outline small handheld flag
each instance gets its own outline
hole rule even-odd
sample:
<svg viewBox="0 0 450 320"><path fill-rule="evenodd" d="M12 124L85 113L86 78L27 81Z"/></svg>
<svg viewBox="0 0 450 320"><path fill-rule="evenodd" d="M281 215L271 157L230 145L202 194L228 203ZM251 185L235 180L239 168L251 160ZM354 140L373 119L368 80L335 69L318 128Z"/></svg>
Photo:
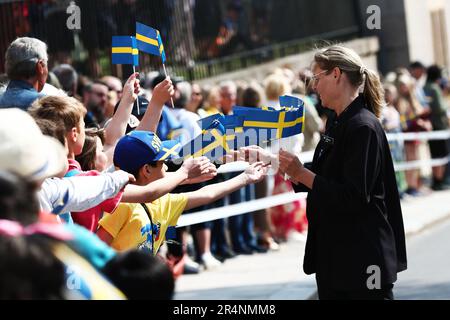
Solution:
<svg viewBox="0 0 450 320"><path fill-rule="evenodd" d="M167 72L165 67L166 57L165 52L160 33L158 30L144 24L136 22L136 32L137 46L139 50L152 55L160 56L162 61L164 72L167 78ZM171 98L172 109L174 106L173 99Z"/></svg>
<svg viewBox="0 0 450 320"><path fill-rule="evenodd" d="M137 48L137 42L135 37L131 36L112 36L112 64L128 64L133 65L133 73L135 73L135 66L139 66L139 52ZM140 114L139 105L139 98L137 98L138 114Z"/></svg>
<svg viewBox="0 0 450 320"><path fill-rule="evenodd" d="M220 115L219 118L212 118L208 119L208 123L204 123L205 126L202 133L182 147L179 153L180 157L184 158L193 157L206 156L212 161L220 158L226 155L231 150L234 148L235 135L231 129L231 134L227 134L226 129L223 123L224 117Z"/></svg>
<svg viewBox="0 0 450 320"><path fill-rule="evenodd" d="M136 31L137 47L139 50L152 55L160 56L164 65L166 58L165 53L160 34L158 30L141 23L136 22Z"/></svg>
<svg viewBox="0 0 450 320"><path fill-rule="evenodd" d="M161 36L158 30L157 32L158 44L160 56L161 56L162 63L164 66L166 59L166 57L163 44L162 41Z"/></svg>
<svg viewBox="0 0 450 320"><path fill-rule="evenodd" d="M112 64L129 64L135 66L139 66L138 52L136 38L131 36L112 36Z"/></svg>

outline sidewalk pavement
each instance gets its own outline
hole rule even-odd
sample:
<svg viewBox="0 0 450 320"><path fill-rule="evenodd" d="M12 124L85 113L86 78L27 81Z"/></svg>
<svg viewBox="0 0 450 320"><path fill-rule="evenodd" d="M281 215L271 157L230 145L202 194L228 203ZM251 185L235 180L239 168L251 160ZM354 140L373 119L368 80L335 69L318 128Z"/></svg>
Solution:
<svg viewBox="0 0 450 320"><path fill-rule="evenodd" d="M253 299L266 300L302 300L314 298L316 291L316 287L314 275L305 275L302 269L304 250L304 242L292 240L280 245L280 251L272 251L265 254L255 254L248 256L241 255L227 261L215 270L204 271L196 275L183 275L177 280L175 299L188 300L249 300ZM402 206L405 229L408 238L428 227L444 220L450 216L450 190L431 193L417 198L409 198L402 201Z"/></svg>

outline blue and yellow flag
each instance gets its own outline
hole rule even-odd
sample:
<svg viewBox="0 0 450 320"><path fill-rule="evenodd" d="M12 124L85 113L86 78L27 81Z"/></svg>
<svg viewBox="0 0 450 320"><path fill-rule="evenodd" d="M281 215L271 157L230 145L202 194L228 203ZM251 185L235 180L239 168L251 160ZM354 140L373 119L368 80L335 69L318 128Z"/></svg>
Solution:
<svg viewBox="0 0 450 320"><path fill-rule="evenodd" d="M228 130L231 129L237 131L242 131L242 127L244 119L243 117L234 115L226 116L222 114L218 113L198 120L198 123L202 130L207 130L212 127L214 127L214 123L217 119L224 128L224 130Z"/></svg>
<svg viewBox="0 0 450 320"><path fill-rule="evenodd" d="M162 41L161 36L159 31L157 31L158 42L159 50L160 55L162 60L162 64L165 64L166 58L164 47Z"/></svg>
<svg viewBox="0 0 450 320"><path fill-rule="evenodd" d="M138 51L136 42L136 38L131 36L112 36L112 64L130 64L136 66L140 65L139 64Z"/></svg>
<svg viewBox="0 0 450 320"><path fill-rule="evenodd" d="M235 150L243 146L256 145L263 146L269 141L287 137L299 134L303 132L304 115L304 105L302 100L291 96L284 96L280 98L281 110L268 107L257 108L241 107L237 106L233 108L233 115L228 115L216 114L199 120L199 124L202 129L202 134L192 140L184 146L180 152L180 157L197 156L206 156L211 160L217 159L224 155L231 150Z"/></svg>
<svg viewBox="0 0 450 320"><path fill-rule="evenodd" d="M158 30L141 23L136 22L136 32L137 46L139 50L153 55L160 56L164 65L166 58L165 53L160 34Z"/></svg>
<svg viewBox="0 0 450 320"><path fill-rule="evenodd" d="M304 105L302 100L295 97L287 96L282 96L280 99L281 110L277 110L272 108L258 108L236 107L233 108L233 115L244 117L243 126L243 131L246 132L251 129L259 133L258 136L261 136L263 132L265 136L263 139L258 139L262 142L270 141L295 135L303 132L304 114Z"/></svg>
<svg viewBox="0 0 450 320"><path fill-rule="evenodd" d="M225 118L225 116L219 114L220 118L212 119L208 119L208 127L204 127L201 134L183 146L179 154L181 157L186 158L191 156L194 157L206 156L212 161L222 157L227 154L231 150L236 149L234 130L226 129L222 122Z"/></svg>
<svg viewBox="0 0 450 320"><path fill-rule="evenodd" d="M304 102L299 98L293 96L285 95L284 96L280 96L279 99L280 106L283 108L304 108Z"/></svg>

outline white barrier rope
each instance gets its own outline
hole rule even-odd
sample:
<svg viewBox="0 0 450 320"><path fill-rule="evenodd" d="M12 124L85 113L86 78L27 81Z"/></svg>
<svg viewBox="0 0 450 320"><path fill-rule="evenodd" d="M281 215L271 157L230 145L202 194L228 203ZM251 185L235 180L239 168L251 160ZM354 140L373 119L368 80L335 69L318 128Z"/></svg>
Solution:
<svg viewBox="0 0 450 320"><path fill-rule="evenodd" d="M218 208L210 209L199 212L180 216L177 227L181 227L229 217L289 203L297 200L306 198L307 193L292 193L290 192L251 201L226 206ZM435 140L444 140L450 138L450 130L444 131L423 132L415 133L405 133L387 134L388 141ZM444 158L420 160L414 161L395 163L394 166L395 171L402 171L419 168L423 166L436 166L448 164L450 157ZM245 170L249 163L241 161L221 165L218 170L218 173L222 173L237 172ZM303 163L312 161L314 151L300 153L299 158Z"/></svg>
<svg viewBox="0 0 450 320"><path fill-rule="evenodd" d="M450 130L441 130L441 131L419 132L397 133L387 133L386 135L388 139L388 141L393 141L397 140L402 141L423 140L421 141L428 140L445 140L450 138Z"/></svg>
<svg viewBox="0 0 450 320"><path fill-rule="evenodd" d="M238 215L263 209L292 202L297 200L306 198L307 193L298 193L290 192L288 193L284 193L268 197L245 202L212 209L205 210L197 213L187 214L181 216L178 221L177 227L185 226L223 218Z"/></svg>
<svg viewBox="0 0 450 320"><path fill-rule="evenodd" d="M420 160L405 162L394 163L394 167L395 171L402 171L420 168L423 166L431 166L431 167L444 165L448 163L449 161L449 156L444 158L430 159Z"/></svg>

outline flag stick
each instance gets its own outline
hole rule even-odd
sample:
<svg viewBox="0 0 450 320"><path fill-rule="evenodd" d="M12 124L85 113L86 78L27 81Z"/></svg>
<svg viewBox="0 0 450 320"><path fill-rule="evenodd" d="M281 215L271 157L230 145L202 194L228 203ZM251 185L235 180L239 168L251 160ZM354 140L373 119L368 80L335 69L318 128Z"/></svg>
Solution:
<svg viewBox="0 0 450 320"><path fill-rule="evenodd" d="M165 66L165 64L162 64L165 76L168 77L167 72ZM174 108L174 103L172 97L170 98L171 102L172 108Z"/></svg>
<svg viewBox="0 0 450 320"><path fill-rule="evenodd" d="M138 115L140 115L139 100L138 96L139 92L138 91L137 97L137 101L136 99L137 105L137 111ZM133 74L134 74L136 73L134 64L133 66ZM133 90L134 92L134 87Z"/></svg>

